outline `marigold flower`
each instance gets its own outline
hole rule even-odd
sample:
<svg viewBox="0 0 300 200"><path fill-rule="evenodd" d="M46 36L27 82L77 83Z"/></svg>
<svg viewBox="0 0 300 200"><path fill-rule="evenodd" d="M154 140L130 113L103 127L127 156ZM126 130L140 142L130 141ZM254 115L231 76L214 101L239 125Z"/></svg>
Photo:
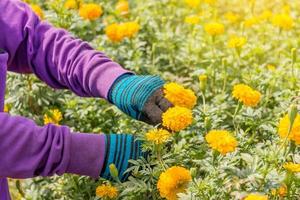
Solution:
<svg viewBox="0 0 300 200"><path fill-rule="evenodd" d="M197 15L189 15L191 16L186 16L185 19L185 23L194 25L199 23L200 21L200 17Z"/></svg>
<svg viewBox="0 0 300 200"><path fill-rule="evenodd" d="M119 14L123 15L127 15L129 12L129 2L125 0L120 0L116 5L116 9Z"/></svg>
<svg viewBox="0 0 300 200"><path fill-rule="evenodd" d="M103 184L103 185L98 186L96 189L96 196L102 198L114 199L115 198L118 196L118 192L117 188L112 186Z"/></svg>
<svg viewBox="0 0 300 200"><path fill-rule="evenodd" d="M184 193L188 185L192 179L190 172L186 169L182 167L174 166L168 169L160 175L157 185L157 187L160 193L160 196L167 199L168 200L176 200L178 199L177 194L182 193Z"/></svg>
<svg viewBox="0 0 300 200"><path fill-rule="evenodd" d="M113 24L112 24L106 27L105 31L107 36L111 41L116 42L120 42L124 38L122 30L120 29L120 25L115 23Z"/></svg>
<svg viewBox="0 0 300 200"><path fill-rule="evenodd" d="M280 186L277 192L277 194L281 197L282 197L286 196L287 192L287 188L288 189L286 185L284 184Z"/></svg>
<svg viewBox="0 0 300 200"><path fill-rule="evenodd" d="M186 3L189 7L194 8L198 7L200 5L201 1L202 0L185 0Z"/></svg>
<svg viewBox="0 0 300 200"><path fill-rule="evenodd" d="M65 8L68 9L78 9L79 7L80 1L76 0L67 0L64 5Z"/></svg>
<svg viewBox="0 0 300 200"><path fill-rule="evenodd" d="M228 154L226 153L233 152L236 148L238 143L236 139L227 131L223 130L211 130L205 137L206 140L211 148L219 152L223 155Z"/></svg>
<svg viewBox="0 0 300 200"><path fill-rule="evenodd" d="M300 115L297 113L296 117L294 121L293 126L290 131L290 134L289 132L290 120L288 114L287 114L282 118L280 120L278 127L278 132L281 138L283 139L287 138L293 141L298 145L300 144Z"/></svg>
<svg viewBox="0 0 300 200"><path fill-rule="evenodd" d="M250 28L255 25L256 25L260 22L258 18L259 17L252 17L250 18L249 18L244 21L244 25L246 28Z"/></svg>
<svg viewBox="0 0 300 200"><path fill-rule="evenodd" d="M282 166L287 170L294 173L300 173L300 164L297 164L290 162L287 163Z"/></svg>
<svg viewBox="0 0 300 200"><path fill-rule="evenodd" d="M234 86L232 94L234 98L235 98L241 102L246 106L253 107L257 105L260 101L261 97L261 93L259 91L255 90L248 86L244 84L238 84Z"/></svg>
<svg viewBox="0 0 300 200"><path fill-rule="evenodd" d="M272 64L267 64L266 66L268 70L273 71L277 70L276 69L276 66Z"/></svg>
<svg viewBox="0 0 300 200"><path fill-rule="evenodd" d="M52 109L54 110L50 110L47 114L44 115L44 123L45 125L51 123L57 125L59 125L59 123L62 119L62 113L57 109Z"/></svg>
<svg viewBox="0 0 300 200"><path fill-rule="evenodd" d="M147 133L146 132L146 137L147 141L153 142L158 145L161 144L165 143L171 136L171 135L167 130L161 129L156 129L152 130Z"/></svg>
<svg viewBox="0 0 300 200"><path fill-rule="evenodd" d="M92 3L87 3L89 4L84 4L80 7L79 14L82 18L89 20L95 20L99 18L103 13L102 7L100 5Z"/></svg>
<svg viewBox="0 0 300 200"><path fill-rule="evenodd" d="M136 22L125 22L127 23L123 23L119 26L123 27L120 29L124 31L123 33L123 36L126 37L130 38L136 35L140 28L139 24Z"/></svg>
<svg viewBox="0 0 300 200"><path fill-rule="evenodd" d="M223 34L225 32L225 28L223 24L215 22L210 23L206 24L204 28L207 33L212 36L215 36Z"/></svg>
<svg viewBox="0 0 300 200"><path fill-rule="evenodd" d="M162 125L172 131L179 131L184 129L189 126L192 122L193 119L192 112L191 110L183 107L175 106L176 107L169 108L162 116Z"/></svg>
<svg viewBox="0 0 300 200"><path fill-rule="evenodd" d="M264 195L256 194L251 194L247 196L244 200L268 200L268 196Z"/></svg>
<svg viewBox="0 0 300 200"><path fill-rule="evenodd" d="M292 29L294 24L293 20L291 16L286 14L276 14L278 15L274 15L272 19L272 23L273 25L278 27L283 30L288 30Z"/></svg>
<svg viewBox="0 0 300 200"><path fill-rule="evenodd" d="M247 39L245 37L233 36L229 39L228 43L228 47L231 48L241 48L247 43Z"/></svg>
<svg viewBox="0 0 300 200"><path fill-rule="evenodd" d="M259 19L263 21L264 20L270 20L271 19L273 15L272 11L268 10L265 10L259 15Z"/></svg>
<svg viewBox="0 0 300 200"><path fill-rule="evenodd" d="M204 2L211 5L215 4L217 0L204 0Z"/></svg>
<svg viewBox="0 0 300 200"><path fill-rule="evenodd" d="M225 14L225 17L229 22L233 24L238 22L240 20L240 16L238 14L231 12L229 12Z"/></svg>
<svg viewBox="0 0 300 200"><path fill-rule="evenodd" d="M40 19L44 19L44 15L43 11L41 7L35 4L33 4L32 3L31 8L34 12L35 14L39 16Z"/></svg>
<svg viewBox="0 0 300 200"><path fill-rule="evenodd" d="M135 22L125 22L127 23L116 24L112 24L106 27L106 34L109 39L114 42L119 42L123 40L125 38L131 38L136 35L140 28L139 24Z"/></svg>
<svg viewBox="0 0 300 200"><path fill-rule="evenodd" d="M4 112L8 113L9 112L9 108L6 104L4 107Z"/></svg>
<svg viewBox="0 0 300 200"><path fill-rule="evenodd" d="M191 109L195 106L197 102L197 98L195 94L192 90L188 89L186 89L182 86L176 83L169 83L164 85L164 90L165 98L169 100L172 104L176 106L185 107Z"/></svg>

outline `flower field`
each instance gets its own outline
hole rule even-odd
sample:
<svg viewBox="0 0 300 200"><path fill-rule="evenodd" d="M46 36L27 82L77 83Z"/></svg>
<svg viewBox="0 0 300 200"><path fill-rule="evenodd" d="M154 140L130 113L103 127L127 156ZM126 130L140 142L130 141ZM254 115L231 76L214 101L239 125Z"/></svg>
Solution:
<svg viewBox="0 0 300 200"><path fill-rule="evenodd" d="M45 0L26 0L42 19L50 22L55 26L67 29L73 35L87 41L96 49L104 52L115 61L138 74L159 74L166 82L164 89L165 97L175 105L163 114L162 126L169 130L149 126L132 119L104 100L76 97L72 92L51 89L32 75L9 74L6 111L12 114L25 116L35 120L40 125L51 123L70 126L76 132L97 133L134 133L143 143L143 150L149 152L149 157L130 162L133 166L128 170L132 174L126 182L122 183L118 180L93 180L87 177L68 175L28 180L9 180L14 199L46 200L63 199L85 200L100 199L115 199L138 200L142 199L193 200L300 200L300 113L299 82L300 72L300 0L164 0ZM116 176L117 171L110 165L112 176Z"/></svg>

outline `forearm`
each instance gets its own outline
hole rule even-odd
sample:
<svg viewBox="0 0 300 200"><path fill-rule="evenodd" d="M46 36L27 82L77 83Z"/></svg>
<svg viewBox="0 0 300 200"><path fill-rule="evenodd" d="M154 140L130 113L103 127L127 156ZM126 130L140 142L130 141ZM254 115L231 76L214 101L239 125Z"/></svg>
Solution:
<svg viewBox="0 0 300 200"><path fill-rule="evenodd" d="M40 20L26 4L17 0L0 0L0 48L9 53L9 70L12 71L26 73L34 72L38 77L49 85L54 88L67 88L71 90L79 96L100 97L106 98L108 90L116 78L123 74L128 72L119 65L111 60L101 52L95 50L85 42L78 39L73 38L69 33L62 29L55 28L49 24Z"/></svg>
<svg viewBox="0 0 300 200"><path fill-rule="evenodd" d="M31 120L21 117L13 117L5 113L0 113L0 122L1 126L0 133L0 177L23 178L29 178L37 176L50 176L56 174L60 175L66 173L72 173L90 176L95 178L99 176L102 168L105 155L105 136L101 135L72 133L67 127L61 126L49 125L42 127L38 126Z"/></svg>

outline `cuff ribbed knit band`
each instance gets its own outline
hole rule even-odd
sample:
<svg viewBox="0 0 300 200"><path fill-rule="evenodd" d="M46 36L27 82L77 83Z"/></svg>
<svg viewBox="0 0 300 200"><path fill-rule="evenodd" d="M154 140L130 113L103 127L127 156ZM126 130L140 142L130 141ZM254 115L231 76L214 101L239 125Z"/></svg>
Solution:
<svg viewBox="0 0 300 200"><path fill-rule="evenodd" d="M125 173L125 172L130 166L129 160L136 160L141 157L144 157L145 155L142 151L141 142L135 139L134 136L127 134L108 134L110 135L106 135L106 142L105 140L106 146L106 152L105 159L102 171L100 175L102 177L107 179L111 179L109 167L110 164L114 164L118 170L119 174L119 178L122 182L123 181L127 179L129 175L129 173Z"/></svg>
<svg viewBox="0 0 300 200"><path fill-rule="evenodd" d="M145 104L148 99L156 90L160 88L164 85L164 81L158 76L138 76L129 74L125 74L118 78L111 88L109 92L108 99L121 110L130 116L136 119L140 119L141 113Z"/></svg>

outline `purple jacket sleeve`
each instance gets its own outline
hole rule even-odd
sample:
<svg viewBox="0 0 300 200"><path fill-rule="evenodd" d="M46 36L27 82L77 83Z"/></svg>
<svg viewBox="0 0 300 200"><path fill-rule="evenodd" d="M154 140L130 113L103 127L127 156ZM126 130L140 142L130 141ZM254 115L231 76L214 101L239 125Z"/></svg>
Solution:
<svg viewBox="0 0 300 200"><path fill-rule="evenodd" d="M85 42L78 39L73 38L69 33L62 29L55 28L49 24L40 20L32 11L27 4L17 0L0 0L0 47L9 53L8 70L23 73L29 73L34 72L38 77L49 85L54 88L68 88L78 95L88 97L98 97L107 98L107 94L109 89L117 77L128 72L118 64L112 61L101 52L95 50Z"/></svg>
<svg viewBox="0 0 300 200"><path fill-rule="evenodd" d="M21 117L13 117L5 113L0 113L1 128L0 133L0 139L1 143L0 148L0 177L23 178L28 178L40 175L43 176L50 176L54 174L73 173L83 175L87 175L95 178L99 176L103 162L103 158L105 155L105 135L100 135L75 133L71 133L68 127L62 126L57 126L50 124L43 127L38 126L31 120Z"/></svg>

